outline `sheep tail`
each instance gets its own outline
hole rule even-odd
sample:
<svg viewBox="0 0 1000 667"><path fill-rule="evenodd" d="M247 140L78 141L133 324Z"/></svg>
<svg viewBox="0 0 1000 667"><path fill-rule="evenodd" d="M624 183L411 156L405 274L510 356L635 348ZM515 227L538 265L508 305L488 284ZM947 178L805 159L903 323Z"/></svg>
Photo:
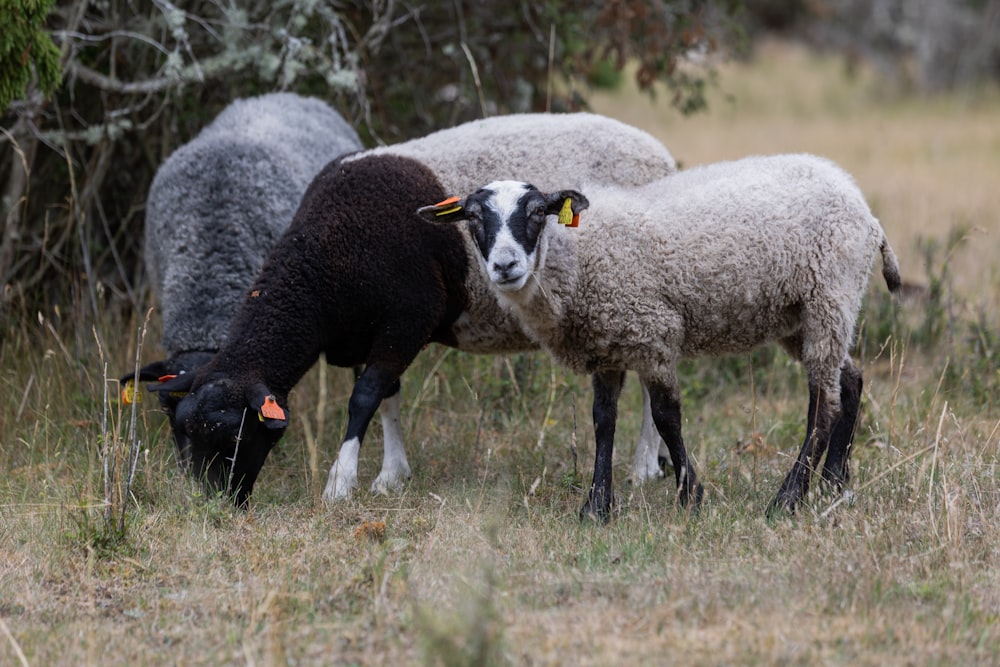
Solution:
<svg viewBox="0 0 1000 667"><path fill-rule="evenodd" d="M897 293L901 286L901 281L898 260L883 231L882 239L880 247L883 266L882 273L887 286L890 292Z"/></svg>

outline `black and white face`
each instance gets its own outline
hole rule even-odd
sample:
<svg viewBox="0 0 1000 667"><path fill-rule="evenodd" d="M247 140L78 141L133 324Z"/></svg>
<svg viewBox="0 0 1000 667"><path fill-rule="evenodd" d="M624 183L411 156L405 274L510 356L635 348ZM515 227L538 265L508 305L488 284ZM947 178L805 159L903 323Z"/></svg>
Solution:
<svg viewBox="0 0 1000 667"><path fill-rule="evenodd" d="M532 185L516 181L495 181L477 191L443 214L430 207L420 210L429 219L465 219L481 255L488 278L500 292L516 293L525 286L538 264L540 246L539 241L550 216L554 216L568 204L573 215L587 207L587 199L575 191L543 193Z"/></svg>

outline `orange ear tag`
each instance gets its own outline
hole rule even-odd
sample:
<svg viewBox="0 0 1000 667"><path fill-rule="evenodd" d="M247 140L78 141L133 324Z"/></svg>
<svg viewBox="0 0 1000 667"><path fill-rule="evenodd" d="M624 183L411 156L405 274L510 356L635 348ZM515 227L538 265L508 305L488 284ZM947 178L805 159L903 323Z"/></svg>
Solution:
<svg viewBox="0 0 1000 667"><path fill-rule="evenodd" d="M175 378L178 376L175 374L168 374L166 375L160 376L157 381L162 383Z"/></svg>
<svg viewBox="0 0 1000 667"><path fill-rule="evenodd" d="M457 196L451 196L440 202L433 205L435 209L442 209L435 212L435 216L439 216L446 215L461 210L461 206L457 204L461 199Z"/></svg>
<svg viewBox="0 0 1000 667"><path fill-rule="evenodd" d="M271 419L286 421L286 415L282 408L278 405L274 396L269 394L265 398L260 410L261 417Z"/></svg>

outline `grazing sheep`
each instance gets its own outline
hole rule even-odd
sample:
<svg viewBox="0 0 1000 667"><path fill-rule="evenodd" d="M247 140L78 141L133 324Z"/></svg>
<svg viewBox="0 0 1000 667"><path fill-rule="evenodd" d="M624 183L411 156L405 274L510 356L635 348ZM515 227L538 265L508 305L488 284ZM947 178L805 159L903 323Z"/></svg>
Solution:
<svg viewBox="0 0 1000 667"><path fill-rule="evenodd" d="M429 227L413 213L429 196L445 196L436 174L445 173L458 184L477 182L475 170L498 166L482 156L512 160L503 169L547 182L555 176L526 159L544 137L571 149L547 167L580 184L594 180L623 185L622 177L655 179L675 172L674 162L664 147L646 134L615 121L586 113L561 116L533 115L533 124L501 118L479 121L431 135L431 149L418 161L381 149L346 157L327 166L312 183L288 231L277 245L235 320L227 345L196 375L176 378L151 388L162 393L190 391L177 407L177 430L193 453L195 472L231 494L239 505L246 502L266 455L287 426L287 394L322 352L333 365L366 365L350 398L347 432L323 495L329 500L346 497L357 484L357 453L372 415L383 399L398 413L399 376L427 342L439 342L472 352L500 353L536 348L509 315L501 310L480 272L470 240L456 230ZM375 491L399 486L410 474L403 449L386 449ZM400 152L420 149L421 139L401 144ZM495 124L507 127L506 132L493 132ZM244 410L260 418L243 419Z"/></svg>
<svg viewBox="0 0 1000 667"><path fill-rule="evenodd" d="M682 504L699 503L704 492L683 446L676 362L683 357L746 352L775 340L806 367L810 392L806 434L798 459L768 509L794 508L807 492L811 473L829 446L822 477L836 487L848 480L850 447L860 402L861 374L848 355L862 299L874 259L881 251L884 279L892 292L900 285L897 260L881 228L852 179L829 161L804 154L753 158L696 168L639 188L589 187L590 200L572 189L547 193L521 182L494 182L448 207L425 206L418 212L428 220L465 221L477 243L481 263L501 303L510 309L530 336L572 370L593 374L596 459L593 485L581 515L607 520L613 503L611 465L618 396L626 369L636 371L649 388L653 419L669 450ZM565 221L590 206L586 222L575 230L551 222L556 213Z"/></svg>
<svg viewBox="0 0 1000 667"><path fill-rule="evenodd" d="M333 109L320 100L287 93L276 93L234 101L193 139L176 150L159 168L150 187L146 205L145 264L163 317L163 347L167 357L140 368L139 380L149 381L170 375L188 374L207 362L225 341L232 320L246 290L261 267L266 256L290 222L302 196L313 177L330 159L362 148L355 130ZM178 397L160 392L161 403L174 429L174 412ZM130 393L134 373L121 378Z"/></svg>

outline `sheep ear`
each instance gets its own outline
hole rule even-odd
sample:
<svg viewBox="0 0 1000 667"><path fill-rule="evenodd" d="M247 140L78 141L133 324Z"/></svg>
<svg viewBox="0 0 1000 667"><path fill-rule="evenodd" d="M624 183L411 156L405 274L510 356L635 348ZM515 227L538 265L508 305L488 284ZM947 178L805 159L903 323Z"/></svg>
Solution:
<svg viewBox="0 0 1000 667"><path fill-rule="evenodd" d="M573 190L565 190L545 195L546 207L546 213L550 215L558 215L558 222L569 227L578 227L579 223L580 212L589 207L589 202L583 194Z"/></svg>
<svg viewBox="0 0 1000 667"><path fill-rule="evenodd" d="M138 378L136 378L135 373L130 373L122 377L120 381L123 383L130 380L149 381L155 381L169 372L166 366L166 360L158 360L140 368Z"/></svg>
<svg viewBox="0 0 1000 667"><path fill-rule="evenodd" d="M466 219L466 214L463 200L456 196L452 196L436 204L419 208L416 212L422 219L431 222L458 222Z"/></svg>
<svg viewBox="0 0 1000 667"><path fill-rule="evenodd" d="M179 375L163 375L158 378L158 384L147 385L147 390L157 392L184 393L189 392L193 383L195 373L184 373Z"/></svg>
<svg viewBox="0 0 1000 667"><path fill-rule="evenodd" d="M265 385L259 383L252 386L248 391L248 407L255 411L260 421L264 423L267 428L272 429L284 428L288 426L288 413L287 408L280 406L276 397Z"/></svg>
<svg viewBox="0 0 1000 667"><path fill-rule="evenodd" d="M149 364L139 369L138 377L133 371L120 378L121 396L122 402L127 405L136 402L141 402L142 398L142 394L136 392L136 385L137 381L157 381L161 377L167 374L166 360L160 360Z"/></svg>

